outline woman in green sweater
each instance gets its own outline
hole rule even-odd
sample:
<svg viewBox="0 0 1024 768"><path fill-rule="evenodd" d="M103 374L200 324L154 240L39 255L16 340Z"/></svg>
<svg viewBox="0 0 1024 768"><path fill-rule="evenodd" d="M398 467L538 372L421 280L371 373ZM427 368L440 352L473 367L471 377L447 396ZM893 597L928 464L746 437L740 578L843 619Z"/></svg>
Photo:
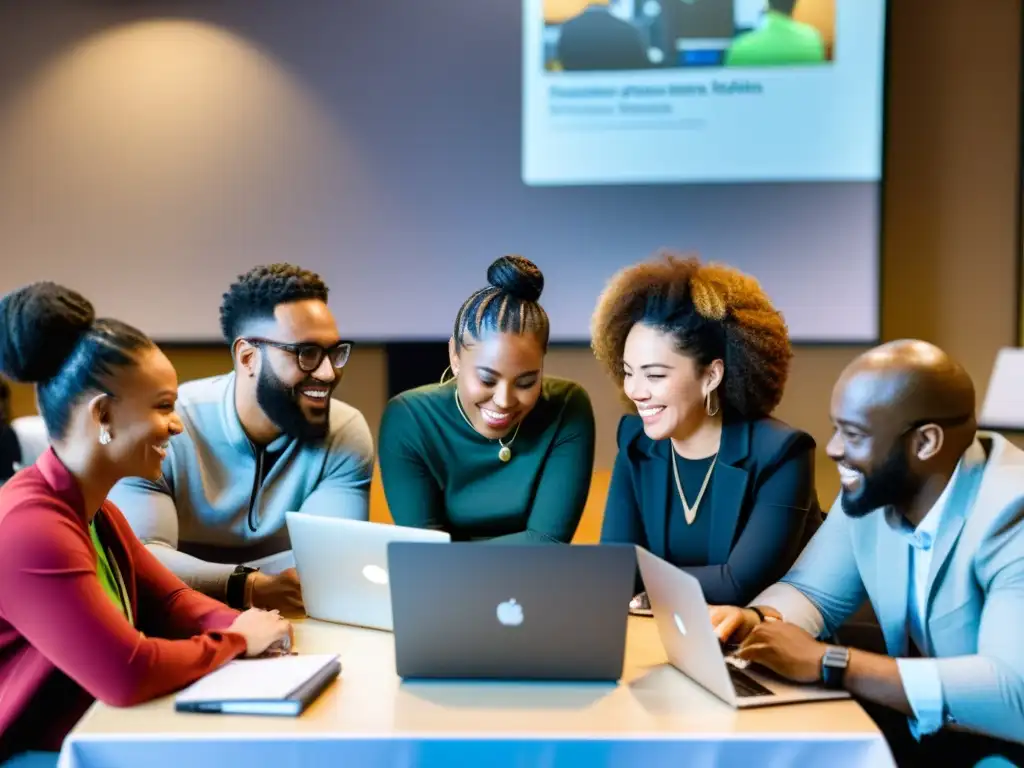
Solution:
<svg viewBox="0 0 1024 768"><path fill-rule="evenodd" d="M515 543L570 542L584 510L593 470L595 432L593 412L587 392L576 382L542 375L549 334L549 318L538 302L543 286L543 275L532 262L516 255L497 259L487 271L489 285L473 293L459 310L449 345L451 379L405 392L390 400L383 415L379 439L379 460L387 503L396 525L445 530L456 540L486 540Z"/></svg>

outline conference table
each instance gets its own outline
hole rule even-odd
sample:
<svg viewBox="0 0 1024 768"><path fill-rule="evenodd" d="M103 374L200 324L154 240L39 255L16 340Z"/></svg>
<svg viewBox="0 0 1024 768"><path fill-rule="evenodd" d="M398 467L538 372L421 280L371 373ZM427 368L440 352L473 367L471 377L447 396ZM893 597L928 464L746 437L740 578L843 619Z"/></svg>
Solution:
<svg viewBox="0 0 1024 768"><path fill-rule="evenodd" d="M96 702L64 742L60 768L135 768L142 766L185 768L224 768L228 766L295 768L312 765L389 766L591 766L698 767L747 765L885 768L894 764L884 739L862 708L851 700L786 705L736 711L668 665L653 619L629 618L624 676L617 684L596 683L448 681L403 682L395 673L393 634L304 619L295 623L296 647L300 653L338 653L343 667L340 675L300 717L264 717L175 713L172 696L130 708L116 708Z"/></svg>

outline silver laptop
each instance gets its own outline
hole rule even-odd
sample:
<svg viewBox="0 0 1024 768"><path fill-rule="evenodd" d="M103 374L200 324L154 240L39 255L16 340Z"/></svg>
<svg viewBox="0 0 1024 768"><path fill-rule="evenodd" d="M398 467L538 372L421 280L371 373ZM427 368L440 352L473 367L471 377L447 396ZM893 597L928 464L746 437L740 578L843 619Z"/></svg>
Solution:
<svg viewBox="0 0 1024 768"><path fill-rule="evenodd" d="M441 547L397 541L388 545L397 673L403 678L573 680L618 681L623 670L629 600L633 592L636 564L635 548L627 545L524 545L460 542Z"/></svg>
<svg viewBox="0 0 1024 768"><path fill-rule="evenodd" d="M680 671L732 707L744 708L812 701L849 698L848 692L829 690L817 685L791 684L766 671L760 671L727 654L720 643L710 620L709 609L698 581L682 570L638 546L637 560L661 639L670 663Z"/></svg>
<svg viewBox="0 0 1024 768"><path fill-rule="evenodd" d="M446 532L288 512L286 520L307 615L316 619L390 631L393 627L387 564L387 544L393 541L414 541L427 543L431 546L450 541L450 535Z"/></svg>

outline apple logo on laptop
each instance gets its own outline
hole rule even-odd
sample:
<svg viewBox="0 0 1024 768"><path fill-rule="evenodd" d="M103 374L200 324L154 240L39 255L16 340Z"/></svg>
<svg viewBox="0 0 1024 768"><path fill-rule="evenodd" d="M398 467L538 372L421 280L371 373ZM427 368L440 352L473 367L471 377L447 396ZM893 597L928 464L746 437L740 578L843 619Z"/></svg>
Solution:
<svg viewBox="0 0 1024 768"><path fill-rule="evenodd" d="M362 569L363 576L369 581L374 584L383 585L388 583L388 575L385 569L379 566L373 564L369 564Z"/></svg>
<svg viewBox="0 0 1024 768"><path fill-rule="evenodd" d="M687 631L684 623L682 619L678 613L674 613L674 620L677 628L681 634L686 635Z"/></svg>
<svg viewBox="0 0 1024 768"><path fill-rule="evenodd" d="M524 616L522 607L514 598L501 603L497 607L497 619L502 625L509 626L517 626L523 623Z"/></svg>

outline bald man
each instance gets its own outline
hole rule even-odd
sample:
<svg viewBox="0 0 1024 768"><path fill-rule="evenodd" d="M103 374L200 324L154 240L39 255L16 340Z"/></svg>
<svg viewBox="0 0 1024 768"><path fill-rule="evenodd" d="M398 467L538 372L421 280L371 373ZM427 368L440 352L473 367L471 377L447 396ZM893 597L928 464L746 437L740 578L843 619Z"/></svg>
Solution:
<svg viewBox="0 0 1024 768"><path fill-rule="evenodd" d="M863 703L884 732L898 765L973 765L983 758L1000 754L1024 765L1024 524L1024 453L996 434L976 431L974 386L966 372L939 348L919 341L899 341L877 347L858 357L842 374L832 393L831 416L835 430L826 450L839 467L842 490L826 520L789 573L751 602L751 608L711 607L712 620L722 641L741 643L738 655L792 680L846 689ZM825 643L868 598L882 627L888 656Z"/></svg>

